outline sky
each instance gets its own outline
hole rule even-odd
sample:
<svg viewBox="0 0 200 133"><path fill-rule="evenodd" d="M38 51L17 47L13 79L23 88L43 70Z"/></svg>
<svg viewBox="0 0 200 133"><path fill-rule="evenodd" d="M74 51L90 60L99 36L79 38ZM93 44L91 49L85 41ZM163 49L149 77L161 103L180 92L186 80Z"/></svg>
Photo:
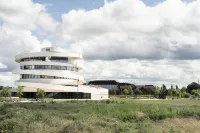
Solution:
<svg viewBox="0 0 200 133"><path fill-rule="evenodd" d="M41 48L49 46L61 47L67 49L72 52L82 53L84 58L83 64L84 69L79 73L84 76L86 81L93 79L97 79L116 80L122 82L126 82L138 84L151 84L159 86L165 84L168 86L173 85L186 86L193 81L197 82L200 77L200 0L86 0L17 0L0 0L0 85L13 86L15 80L19 79L19 76L12 74L13 70L19 68L19 64L15 63L15 56L21 52L27 51L31 52L40 51Z"/></svg>

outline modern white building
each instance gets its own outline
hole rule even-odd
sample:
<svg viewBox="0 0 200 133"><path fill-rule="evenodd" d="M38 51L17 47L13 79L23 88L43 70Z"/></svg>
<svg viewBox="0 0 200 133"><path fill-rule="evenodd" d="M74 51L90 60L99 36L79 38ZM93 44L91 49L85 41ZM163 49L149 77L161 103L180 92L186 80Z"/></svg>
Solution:
<svg viewBox="0 0 200 133"><path fill-rule="evenodd" d="M78 74L78 71L82 69L82 65L78 62L82 59L82 54L72 53L67 53L64 49L53 47L46 47L41 50L41 52L29 53L21 53L15 57L16 62L20 63L20 69L12 71L16 74L20 74L20 79L15 82L15 86L23 86L23 98L36 98L36 93L38 88L43 90L47 93L46 97L50 98L61 99L89 99L93 100L108 99L108 90L104 88L93 86L83 85L84 81L83 77ZM12 89L13 94L17 91Z"/></svg>

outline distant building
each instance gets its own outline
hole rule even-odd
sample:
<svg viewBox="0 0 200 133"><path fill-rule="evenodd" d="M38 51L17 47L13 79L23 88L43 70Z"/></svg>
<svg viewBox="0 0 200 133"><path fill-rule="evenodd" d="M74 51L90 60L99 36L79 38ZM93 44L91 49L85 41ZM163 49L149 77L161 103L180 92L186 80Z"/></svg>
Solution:
<svg viewBox="0 0 200 133"><path fill-rule="evenodd" d="M88 85L92 85L105 88L110 89L108 90L115 89L120 91L118 92L122 92L123 89L128 88L134 86L134 84L128 83L121 83L114 80L92 80L94 81L90 81L89 80ZM142 91L146 92L153 91L156 87L152 85L135 85L137 89L138 88Z"/></svg>
<svg viewBox="0 0 200 133"><path fill-rule="evenodd" d="M128 88L134 84L126 83L118 83L118 87L119 89L123 89Z"/></svg>
<svg viewBox="0 0 200 133"><path fill-rule="evenodd" d="M157 88L153 85L136 85L137 88L142 89L140 88L148 89L152 89Z"/></svg>
<svg viewBox="0 0 200 133"><path fill-rule="evenodd" d="M144 94L153 94L155 91L156 87L152 85L136 85L136 87L140 89L143 93Z"/></svg>
<svg viewBox="0 0 200 133"><path fill-rule="evenodd" d="M118 85L119 83L114 80L93 80L95 81L90 81L89 80L88 85L93 85L105 88L110 89L108 90L114 89L118 89Z"/></svg>

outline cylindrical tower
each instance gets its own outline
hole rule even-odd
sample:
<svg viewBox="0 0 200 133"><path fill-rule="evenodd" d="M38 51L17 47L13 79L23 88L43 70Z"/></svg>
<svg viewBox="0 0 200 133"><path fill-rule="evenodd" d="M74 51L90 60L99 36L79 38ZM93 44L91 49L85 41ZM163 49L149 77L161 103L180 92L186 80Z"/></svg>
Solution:
<svg viewBox="0 0 200 133"><path fill-rule="evenodd" d="M68 53L64 50L60 48L50 47L46 47L41 50L41 52L27 53L22 53L16 56L15 60L20 64L20 69L13 71L17 74L20 74L20 79L14 83L15 85L24 87L24 97L29 98L34 98L36 94L37 88L42 89L47 93L47 97L57 98L62 99L75 99L78 97L82 99L92 99L92 94L99 94L103 91L105 95L106 91L101 88L93 88L86 86L82 85L84 81L82 76L78 75L78 71L82 69L82 66L78 63L82 58L82 54L72 53Z"/></svg>

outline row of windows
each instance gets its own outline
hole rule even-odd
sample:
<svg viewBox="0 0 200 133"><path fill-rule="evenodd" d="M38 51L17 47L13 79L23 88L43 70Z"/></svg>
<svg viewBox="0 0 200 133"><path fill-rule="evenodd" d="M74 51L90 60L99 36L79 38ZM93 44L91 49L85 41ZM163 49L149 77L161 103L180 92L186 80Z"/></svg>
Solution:
<svg viewBox="0 0 200 133"><path fill-rule="evenodd" d="M91 99L91 93L87 93L77 92L79 93L75 92L58 92L60 93L54 92L46 92L47 95L46 96L52 93L54 94L50 97L56 99ZM36 98L36 92L23 92L23 93L22 97L25 98ZM12 92L11 96L12 95L13 96L17 96L16 92Z"/></svg>
<svg viewBox="0 0 200 133"><path fill-rule="evenodd" d="M45 57L30 57L32 58L27 58L21 59L21 62L26 61L45 61Z"/></svg>
<svg viewBox="0 0 200 133"><path fill-rule="evenodd" d="M54 76L40 75L26 74L21 74L20 77L20 79L72 79L70 78L60 77Z"/></svg>
<svg viewBox="0 0 200 133"><path fill-rule="evenodd" d="M60 70L67 70L74 71L78 71L78 68L77 67L63 66L48 65L23 65L25 66L20 66L21 69L45 69Z"/></svg>
<svg viewBox="0 0 200 133"><path fill-rule="evenodd" d="M58 62L68 62L68 58L64 57L48 57L50 58L46 57L48 58L44 57L33 57L29 58L25 58L21 60L21 62L26 61L44 61L48 60Z"/></svg>

